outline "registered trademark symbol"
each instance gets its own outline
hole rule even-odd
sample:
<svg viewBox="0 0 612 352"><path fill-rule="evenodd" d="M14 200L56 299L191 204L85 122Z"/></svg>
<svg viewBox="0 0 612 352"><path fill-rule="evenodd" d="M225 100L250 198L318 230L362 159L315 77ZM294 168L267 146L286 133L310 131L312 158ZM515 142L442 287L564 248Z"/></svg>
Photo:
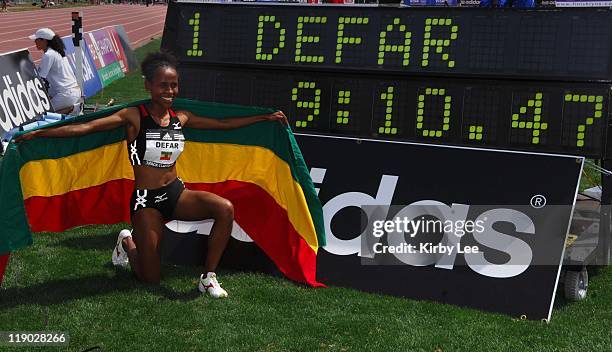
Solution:
<svg viewBox="0 0 612 352"><path fill-rule="evenodd" d="M535 195L531 198L530 203L533 208L539 209L542 208L546 205L546 198L542 195Z"/></svg>

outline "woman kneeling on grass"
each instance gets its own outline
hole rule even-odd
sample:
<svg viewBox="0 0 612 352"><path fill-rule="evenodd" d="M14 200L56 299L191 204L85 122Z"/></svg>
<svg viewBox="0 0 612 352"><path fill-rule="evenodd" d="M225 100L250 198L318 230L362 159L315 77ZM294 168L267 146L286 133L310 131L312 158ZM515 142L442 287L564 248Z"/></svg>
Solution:
<svg viewBox="0 0 612 352"><path fill-rule="evenodd" d="M130 264L135 275L142 281L157 284L160 280L160 244L166 219L191 221L209 219L215 219L210 235L207 255L204 267L206 275L201 274L198 288L202 293L207 292L214 298L227 297L227 293L219 284L214 273L230 237L233 221L233 206L229 200L208 192L187 190L177 175L175 163L184 146L182 127L201 129L233 129L268 120L277 120L287 124L286 116L280 111L272 114L220 120L197 116L188 111L172 111L171 106L178 93L178 77L175 58L169 54L161 52L149 54L143 61L141 67L145 80L145 88L150 94L152 100L149 104L126 108L106 117L83 123L38 130L23 135L17 140L25 140L37 137L73 137L126 126L129 158L134 170L135 184L130 206L133 235L127 229L120 232L112 257L113 264L125 267Z"/></svg>

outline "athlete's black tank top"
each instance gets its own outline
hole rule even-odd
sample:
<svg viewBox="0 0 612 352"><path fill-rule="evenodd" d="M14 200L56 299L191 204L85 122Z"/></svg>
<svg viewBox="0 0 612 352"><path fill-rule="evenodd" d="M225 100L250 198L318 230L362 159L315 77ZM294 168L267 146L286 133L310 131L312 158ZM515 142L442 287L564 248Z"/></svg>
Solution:
<svg viewBox="0 0 612 352"><path fill-rule="evenodd" d="M170 122L168 126L162 127L155 122L144 104L138 106L140 114L140 130L135 140L128 144L128 150L130 161L133 166L140 165L162 168L172 167L184 148L184 138L181 123L176 114L173 110L169 109L170 118Z"/></svg>

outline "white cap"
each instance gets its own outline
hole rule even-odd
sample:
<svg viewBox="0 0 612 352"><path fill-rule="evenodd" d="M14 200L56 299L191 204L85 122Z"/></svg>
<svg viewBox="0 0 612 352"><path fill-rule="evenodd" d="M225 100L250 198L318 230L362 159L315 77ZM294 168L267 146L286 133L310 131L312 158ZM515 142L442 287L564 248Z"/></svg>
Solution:
<svg viewBox="0 0 612 352"><path fill-rule="evenodd" d="M55 34L51 29L47 28L41 28L36 31L35 34L28 36L32 40L38 39L42 39L51 40L55 35Z"/></svg>

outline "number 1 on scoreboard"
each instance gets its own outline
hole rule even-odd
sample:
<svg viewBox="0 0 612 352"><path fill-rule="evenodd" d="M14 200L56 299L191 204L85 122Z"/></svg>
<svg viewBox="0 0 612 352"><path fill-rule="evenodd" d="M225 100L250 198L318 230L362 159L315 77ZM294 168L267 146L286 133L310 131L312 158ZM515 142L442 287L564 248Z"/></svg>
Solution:
<svg viewBox="0 0 612 352"><path fill-rule="evenodd" d="M188 20L189 25L193 27L192 48L187 50L187 56L191 57L193 56L198 57L203 56L203 50L200 49L199 44L200 17L200 13L195 11L194 17Z"/></svg>

